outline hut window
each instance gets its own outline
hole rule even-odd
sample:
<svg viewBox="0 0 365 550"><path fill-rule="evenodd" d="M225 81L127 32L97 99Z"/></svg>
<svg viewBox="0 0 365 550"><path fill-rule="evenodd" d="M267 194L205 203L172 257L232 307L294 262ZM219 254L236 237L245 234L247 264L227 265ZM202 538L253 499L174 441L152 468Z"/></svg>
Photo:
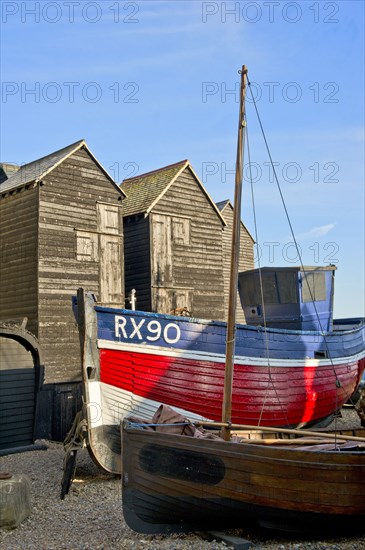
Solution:
<svg viewBox="0 0 365 550"><path fill-rule="evenodd" d="M118 206L109 205L105 204L97 203L97 219L98 231L102 233L119 235L119 216L120 210Z"/></svg>
<svg viewBox="0 0 365 550"><path fill-rule="evenodd" d="M98 261L98 235L94 233L83 232L81 231L76 231L76 257L78 261Z"/></svg>
<svg viewBox="0 0 365 550"><path fill-rule="evenodd" d="M172 236L174 244L182 245L186 245L190 244L190 219L186 218L174 217L172 220Z"/></svg>
<svg viewBox="0 0 365 550"><path fill-rule="evenodd" d="M306 272L302 274L302 298L303 302L320 301L326 300L326 291L325 272Z"/></svg>

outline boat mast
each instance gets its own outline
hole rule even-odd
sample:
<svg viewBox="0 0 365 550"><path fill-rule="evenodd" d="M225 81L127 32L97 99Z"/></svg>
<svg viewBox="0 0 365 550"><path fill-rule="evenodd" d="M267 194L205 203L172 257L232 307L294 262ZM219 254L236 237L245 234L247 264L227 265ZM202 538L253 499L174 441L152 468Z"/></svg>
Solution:
<svg viewBox="0 0 365 550"><path fill-rule="evenodd" d="M244 64L241 70L240 103L238 131L235 182L234 213L231 254L230 280L228 313L226 343L226 353L225 370L224 389L222 413L222 423L231 424L232 399L232 393L234 362L236 326L236 315L238 280L238 271L240 247L241 196L242 192L243 164L243 156L245 136L245 101L247 77L247 69ZM230 431L229 427L224 427L222 431L224 439L228 441L230 438Z"/></svg>

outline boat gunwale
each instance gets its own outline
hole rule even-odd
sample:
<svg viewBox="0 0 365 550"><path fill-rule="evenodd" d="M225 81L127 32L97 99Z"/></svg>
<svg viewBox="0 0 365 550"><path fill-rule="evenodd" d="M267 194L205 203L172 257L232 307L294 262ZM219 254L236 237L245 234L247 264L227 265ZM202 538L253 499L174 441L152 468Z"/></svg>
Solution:
<svg viewBox="0 0 365 550"><path fill-rule="evenodd" d="M148 312L141 310L135 310L113 307L106 307L99 305L93 305L96 312L111 314L115 315L117 311L122 315L133 316L143 316L154 319L157 318L162 318L170 321L173 320L186 323L200 324L210 326L226 327L228 325L225 321L205 319L185 316L178 316L162 313ZM236 324L237 329L243 328L246 330L257 332L263 332L285 334L329 336L333 335L336 336L358 332L365 327L365 316L358 318L354 318L354 324L358 321L357 326L344 330L320 331L299 330L295 329L265 327L262 325L251 325L240 323ZM338 320L341 322L352 320L352 318ZM333 320L335 325L337 320Z"/></svg>
<svg viewBox="0 0 365 550"><path fill-rule="evenodd" d="M232 441L226 441L222 439L204 439L204 452L200 444L203 439L181 434L175 434L155 431L129 426L131 423L127 418L121 422L121 431L133 435L148 434L147 438L158 438L163 440L167 439L165 446L176 449L184 446L183 441L191 441L193 447L198 446L197 453L207 453L210 449L215 450L220 448L221 451L220 456L227 454L231 455L240 455L248 451L249 458L274 460L284 462L299 462L301 458L294 459L294 454L302 456L305 455L311 457L322 456L328 458L336 456L336 460L340 459L335 467L361 468L365 470L365 461L359 464L349 464L343 461L348 457L364 458L365 454L365 449L360 451L342 450L319 450L315 451L296 447L290 447L284 448L281 446L273 444L268 446L259 444L255 445L254 440L236 442ZM317 461L304 461L305 465L310 467L311 465L328 469L328 462L322 464ZM293 459L280 458L276 458L275 455L290 452ZM224 449L227 443L229 446L229 450ZM157 446L163 443L157 442Z"/></svg>

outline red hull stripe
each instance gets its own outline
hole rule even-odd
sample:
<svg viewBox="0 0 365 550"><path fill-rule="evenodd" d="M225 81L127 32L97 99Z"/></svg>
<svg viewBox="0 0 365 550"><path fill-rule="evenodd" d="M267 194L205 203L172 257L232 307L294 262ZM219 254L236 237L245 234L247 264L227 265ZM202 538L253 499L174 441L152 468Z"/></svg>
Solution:
<svg viewBox="0 0 365 550"><path fill-rule="evenodd" d="M336 373L342 387L336 386L336 377L332 366L307 366L303 368L277 367L268 368L252 365L236 365L234 373L234 387L232 399L232 421L236 423L249 424L260 424L269 426L296 425L321 419L331 414L341 407L353 392L358 381L359 365L357 361L348 364L336 365ZM131 392L137 396L184 409L219 422L221 417L224 375L224 364L219 362L194 360L180 357L104 349L100 351L100 381L120 389ZM360 367L364 369L364 358Z"/></svg>
<svg viewBox="0 0 365 550"><path fill-rule="evenodd" d="M121 352L125 351L146 354L165 356L170 358L175 357L181 359L190 359L196 361L212 362L225 364L225 355L205 351L189 350L176 347L172 349L168 347L163 347L140 344L108 341L99 339L97 343L99 349L104 349L113 350ZM326 358L306 358L286 359L271 358L268 360L263 357L235 355L235 365L255 365L265 369L269 366L276 367L288 367L301 369L307 366L335 366L350 362L355 362L359 361L365 357L365 349L363 351L354 355L343 357L337 357L332 359ZM283 350L283 354L288 353Z"/></svg>

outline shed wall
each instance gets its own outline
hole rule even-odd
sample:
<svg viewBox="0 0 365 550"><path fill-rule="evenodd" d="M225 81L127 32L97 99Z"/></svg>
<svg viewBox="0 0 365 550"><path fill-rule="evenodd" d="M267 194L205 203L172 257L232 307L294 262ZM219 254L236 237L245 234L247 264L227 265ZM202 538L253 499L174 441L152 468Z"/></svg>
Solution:
<svg viewBox="0 0 365 550"><path fill-rule="evenodd" d="M228 317L228 304L229 296L230 274L231 255L233 220L234 212L229 204L223 211L222 214L227 224L223 231L222 241L223 243L223 262L224 284L225 306L225 321ZM252 239L245 227L241 223L240 236L240 243L239 272L254 269L254 244ZM238 293L237 294L237 300L236 319L237 323L245 323L246 321Z"/></svg>
<svg viewBox="0 0 365 550"><path fill-rule="evenodd" d="M152 266L161 265L160 254L171 254L171 263L167 257L164 263L165 281L160 273L154 268L152 278L152 286L156 288L163 286L179 289L185 289L186 302L192 301L189 305L190 313L197 317L223 320L224 314L224 291L222 245L222 222L190 170L186 168L152 210L154 216L164 215L170 218L171 252L169 246L156 248L156 242L152 252ZM183 300L177 306L182 306Z"/></svg>
<svg viewBox="0 0 365 550"><path fill-rule="evenodd" d="M100 297L100 261L102 245L99 240L100 233L98 225L97 206L98 201L120 206L119 193L85 150L81 149L65 160L48 175L44 179L40 195L39 252L39 339L44 353L45 383L77 381L81 379L80 353L78 332L71 305L71 297L76 294L78 288L83 287ZM120 237L120 247L122 255L122 222L117 235L113 234L112 239ZM124 288L122 289L119 306L124 304Z"/></svg>
<svg viewBox="0 0 365 550"><path fill-rule="evenodd" d="M0 284L0 319L5 320L17 320L28 317L27 329L37 336L38 332L37 317L37 249L38 227L38 186L27 189L24 188L0 199L0 229L1 241Z"/></svg>

